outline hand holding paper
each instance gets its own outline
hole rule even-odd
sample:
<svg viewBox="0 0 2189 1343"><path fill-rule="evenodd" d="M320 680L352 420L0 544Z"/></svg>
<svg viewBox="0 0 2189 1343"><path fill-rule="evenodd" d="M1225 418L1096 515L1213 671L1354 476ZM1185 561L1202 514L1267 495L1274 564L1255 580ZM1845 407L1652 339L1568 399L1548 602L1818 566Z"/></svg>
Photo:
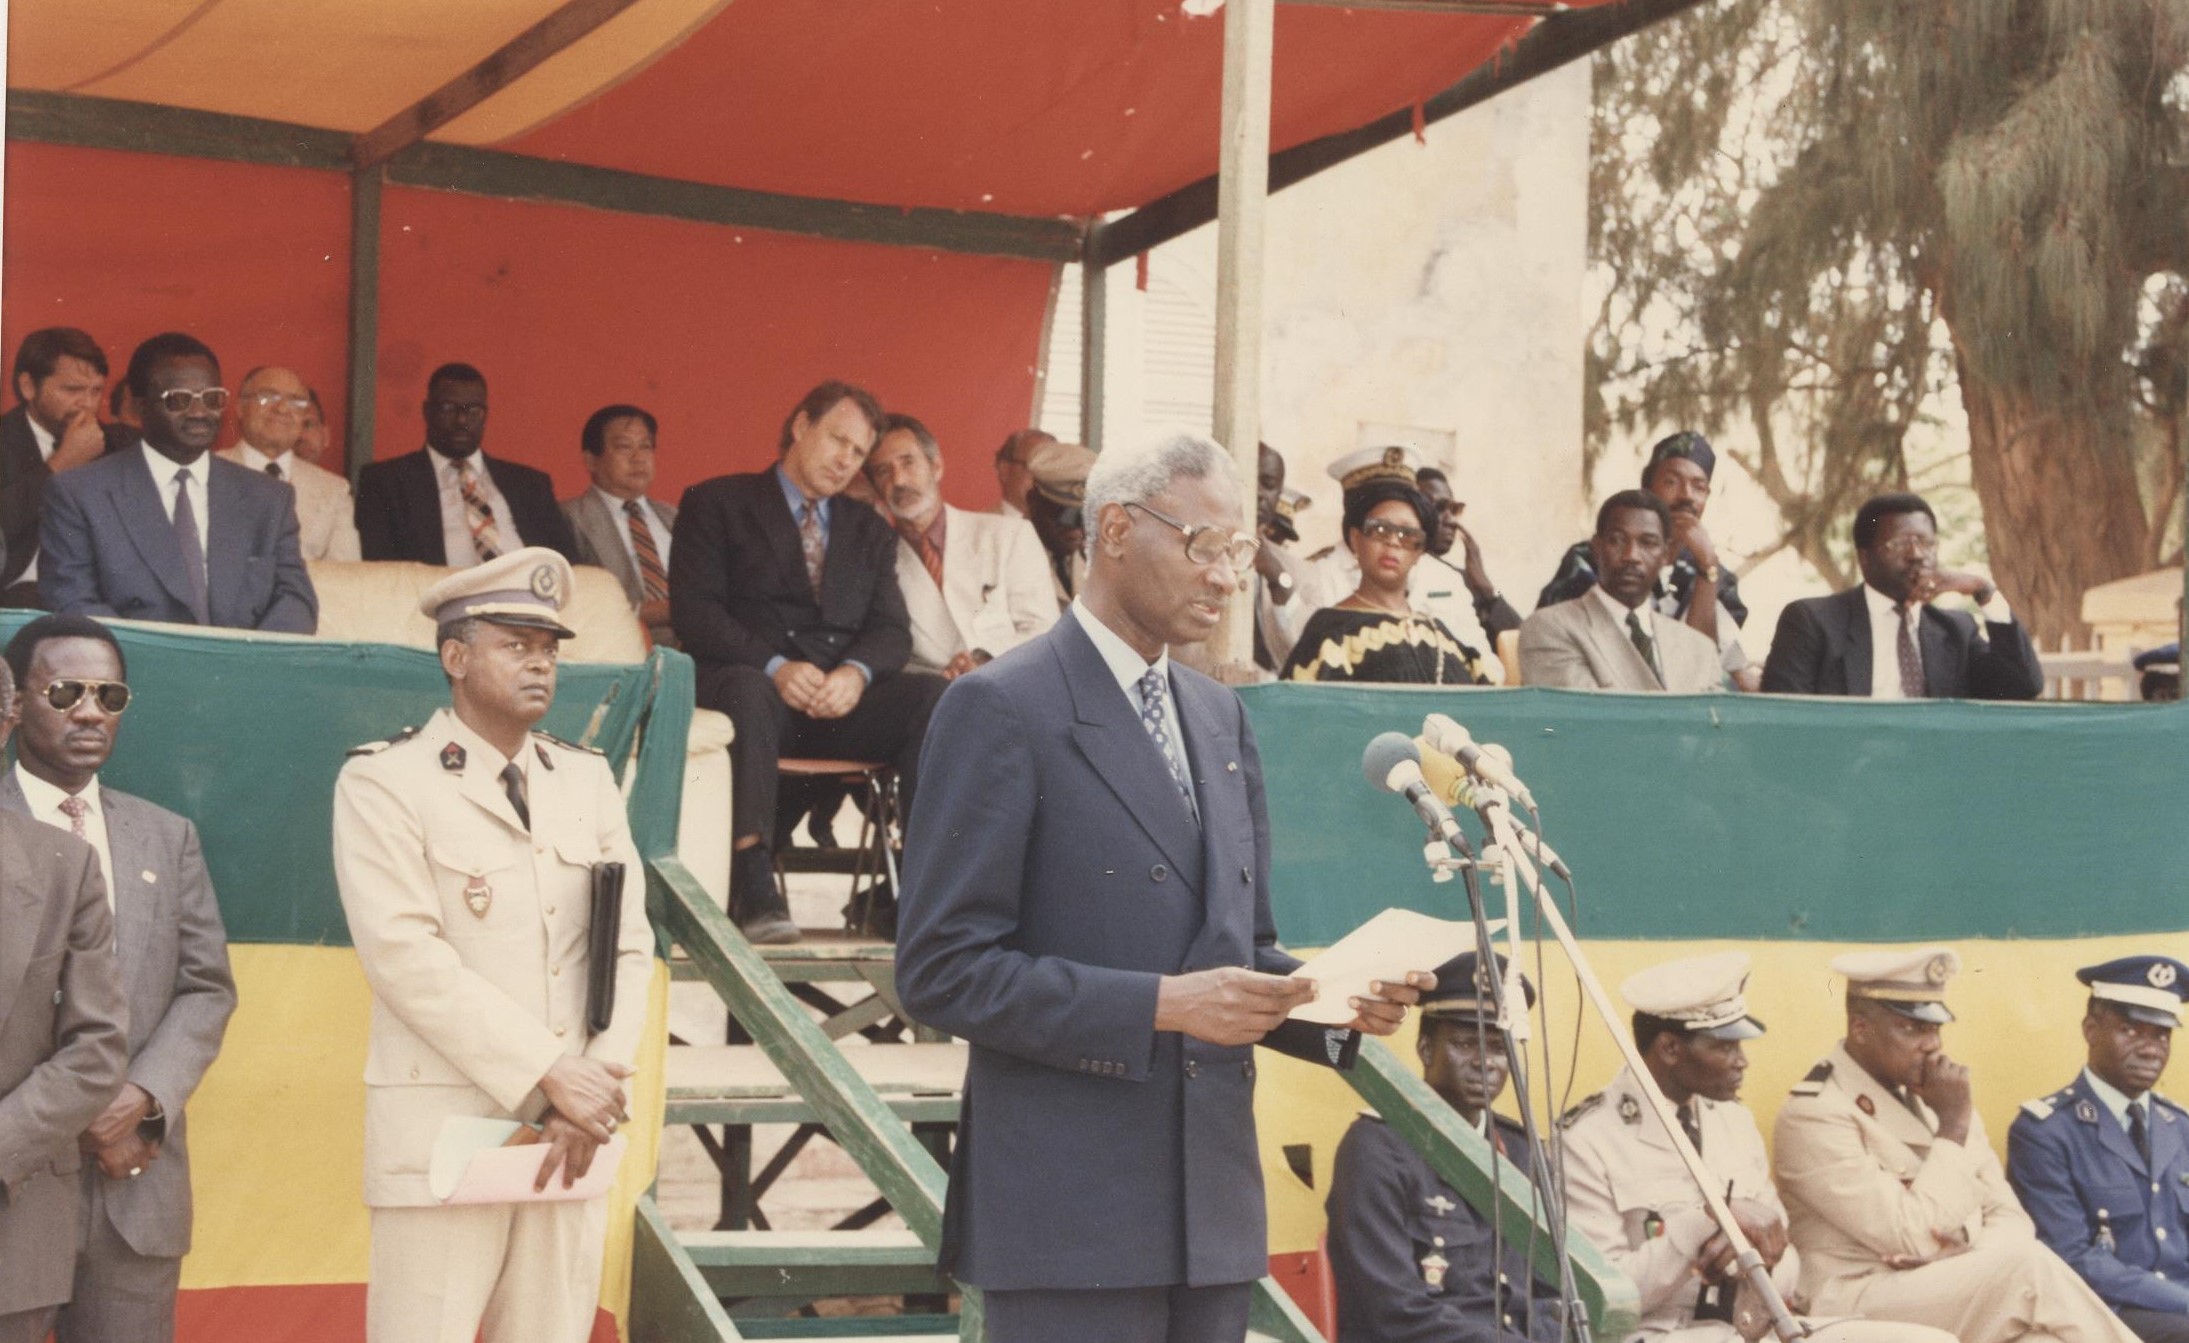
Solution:
<svg viewBox="0 0 2189 1343"><path fill-rule="evenodd" d="M1472 924L1436 919L1410 910L1387 909L1323 952L1294 969L1291 977L1313 981L1317 986L1316 998L1291 1009L1289 1018L1327 1025L1351 1024L1358 1013L1351 1000L1377 997L1370 985L1379 982L1402 986L1411 972L1429 970L1474 947L1475 937ZM1502 927L1502 921L1490 924L1493 932Z"/></svg>
<svg viewBox="0 0 2189 1343"><path fill-rule="evenodd" d="M538 1187L551 1147L537 1131L510 1120L452 1117L444 1120L429 1169L429 1189L445 1205L585 1200L606 1194L629 1142L620 1134L600 1145L587 1170L567 1187L561 1178L548 1180L544 1189Z"/></svg>

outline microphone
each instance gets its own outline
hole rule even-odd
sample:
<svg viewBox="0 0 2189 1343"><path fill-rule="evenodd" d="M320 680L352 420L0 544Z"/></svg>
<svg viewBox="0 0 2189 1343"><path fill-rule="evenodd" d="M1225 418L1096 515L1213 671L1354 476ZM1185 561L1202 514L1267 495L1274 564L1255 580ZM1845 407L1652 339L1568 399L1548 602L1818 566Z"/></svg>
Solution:
<svg viewBox="0 0 2189 1343"><path fill-rule="evenodd" d="M1508 755L1503 759L1475 743L1467 729L1446 715L1433 713L1424 718L1422 737L1431 748L1454 758L1471 774L1486 784L1502 789L1527 806L1535 805L1530 791L1511 769Z"/></svg>
<svg viewBox="0 0 2189 1343"><path fill-rule="evenodd" d="M1433 833L1448 843L1462 837L1457 821L1443 802L1439 800L1423 777L1420 761L1420 752L1412 740L1398 732L1386 732L1373 739L1363 753L1362 772L1371 784L1381 789L1402 794Z"/></svg>
<svg viewBox="0 0 2189 1343"><path fill-rule="evenodd" d="M1420 752L1422 775L1437 799L1454 808L1464 807L1475 811L1483 817L1485 825L1492 825L1488 813L1492 804L1489 798L1477 795L1474 780L1460 760L1439 749L1425 736L1412 739ZM1560 857L1533 832L1519 829L1521 848L1563 878L1571 879L1571 872ZM1492 743L1478 748L1486 761L1495 761L1506 755L1503 748ZM1495 805L1504 807L1501 799ZM1503 762L1509 767L1509 758Z"/></svg>

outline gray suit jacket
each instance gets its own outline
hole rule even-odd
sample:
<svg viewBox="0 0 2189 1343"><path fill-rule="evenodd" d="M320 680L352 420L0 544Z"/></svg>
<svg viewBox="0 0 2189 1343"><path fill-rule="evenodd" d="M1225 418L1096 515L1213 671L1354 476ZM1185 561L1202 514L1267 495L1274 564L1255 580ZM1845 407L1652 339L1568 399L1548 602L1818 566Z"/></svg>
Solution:
<svg viewBox="0 0 2189 1343"><path fill-rule="evenodd" d="M96 855L82 840L24 817L0 811L0 1024L0 1266L0 1315L54 1306L71 1296L81 1205L77 1137L111 1100L123 1079L127 1058L127 1015L114 948L114 929Z"/></svg>
<svg viewBox="0 0 2189 1343"><path fill-rule="evenodd" d="M117 1232L142 1255L180 1258L190 1247L192 1215L185 1108L217 1053L236 1002L222 919L192 823L145 800L101 786L115 880L114 929L129 1017L127 1079L151 1094L166 1116L159 1157L137 1179L107 1184L105 1208ZM0 811L27 815L27 803L12 770L0 775Z"/></svg>
<svg viewBox="0 0 2189 1343"><path fill-rule="evenodd" d="M1173 660L1171 677L1201 821L1197 826L1156 745L1075 615L952 684L936 707L906 849L897 959L899 992L916 1019L968 1040L971 1056L944 1221L942 1266L963 1281L992 1289L1130 1287L1248 1282L1267 1273L1265 1215L1253 1109L1254 1047L1217 1045L1153 1028L1159 977L1231 964L1282 974L1298 963L1278 947L1269 902L1269 832L1255 740L1237 694ZM1262 1043L1327 1065L1350 1066L1359 1037L1295 1021Z"/></svg>
<svg viewBox="0 0 2189 1343"><path fill-rule="evenodd" d="M1642 692L1703 693L1722 689L1725 675L1718 649L1706 636L1660 613L1654 621L1658 655L1665 673L1662 683L1635 646L1628 631L1592 592L1538 610L1522 623L1519 633L1520 676L1524 685Z"/></svg>
<svg viewBox="0 0 2189 1343"><path fill-rule="evenodd" d="M615 576L635 610L643 603L642 578L604 501L590 488L583 494L559 505L575 536L574 562L606 568ZM645 501L673 534L678 513L675 507L650 498ZM665 625L653 630L655 643L674 646L673 632ZM663 555L665 569L670 555Z"/></svg>
<svg viewBox="0 0 2189 1343"><path fill-rule="evenodd" d="M53 611L194 624L181 554L166 507L140 448L134 446L53 478L45 490L41 528L40 595ZM294 493L289 486L210 454L203 458L208 517L199 519L206 560L208 625L307 634L315 631L318 601L302 559Z"/></svg>

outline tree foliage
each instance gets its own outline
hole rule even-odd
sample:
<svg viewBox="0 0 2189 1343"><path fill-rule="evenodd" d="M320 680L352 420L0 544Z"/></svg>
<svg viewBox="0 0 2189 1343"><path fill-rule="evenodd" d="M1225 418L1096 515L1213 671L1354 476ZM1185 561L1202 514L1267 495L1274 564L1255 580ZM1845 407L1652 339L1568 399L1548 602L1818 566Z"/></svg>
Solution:
<svg viewBox="0 0 2189 1343"><path fill-rule="evenodd" d="M2189 0L1718 0L1651 29L1598 57L1591 191L1591 251L1607 281L1590 348L1591 456L1616 432L1684 425L1711 431L1778 505L1789 545L1836 584L1851 581L1845 521L1867 493L1924 484L1909 436L1940 394L1957 395L1967 413L1968 468L2001 584L2043 637L2076 628L2082 589L2160 563L2180 494L2189 327L2189 109Z"/></svg>

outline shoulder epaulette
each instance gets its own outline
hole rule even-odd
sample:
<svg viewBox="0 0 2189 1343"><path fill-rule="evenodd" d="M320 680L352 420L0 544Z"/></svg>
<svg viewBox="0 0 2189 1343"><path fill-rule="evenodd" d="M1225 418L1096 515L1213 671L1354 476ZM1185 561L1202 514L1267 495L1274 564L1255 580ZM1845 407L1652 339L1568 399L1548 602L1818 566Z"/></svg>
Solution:
<svg viewBox="0 0 2189 1343"><path fill-rule="evenodd" d="M2149 1094L2153 1100L2178 1113L2189 1115L2189 1108L2153 1090Z"/></svg>
<svg viewBox="0 0 2189 1343"><path fill-rule="evenodd" d="M1558 1125L1561 1129L1569 1127L1591 1110L1603 1102L1606 1093L1600 1091L1584 1098L1576 1103L1559 1118Z"/></svg>
<svg viewBox="0 0 2189 1343"><path fill-rule="evenodd" d="M387 738L362 744L350 749L346 754L351 757L376 754L394 745L399 744L414 737L421 731L420 727L410 726Z"/></svg>
<svg viewBox="0 0 2189 1343"><path fill-rule="evenodd" d="M1824 1084L1831 1076L1834 1067L1830 1060L1824 1060L1815 1065L1790 1091L1791 1095L1811 1096L1820 1095Z"/></svg>
<svg viewBox="0 0 2189 1343"><path fill-rule="evenodd" d="M1319 562L1329 557L1337 550L1337 546L1333 544L1325 547L1307 557L1309 562Z"/></svg>
<svg viewBox="0 0 2189 1343"><path fill-rule="evenodd" d="M535 729L531 735L571 750L592 755L605 757L604 751L596 748L582 745L560 738L552 734Z"/></svg>
<svg viewBox="0 0 2189 1343"><path fill-rule="evenodd" d="M2021 1110L2037 1120L2049 1119L2054 1112L2052 1104L2047 1099L2039 1098L2026 1101L2020 1106Z"/></svg>

